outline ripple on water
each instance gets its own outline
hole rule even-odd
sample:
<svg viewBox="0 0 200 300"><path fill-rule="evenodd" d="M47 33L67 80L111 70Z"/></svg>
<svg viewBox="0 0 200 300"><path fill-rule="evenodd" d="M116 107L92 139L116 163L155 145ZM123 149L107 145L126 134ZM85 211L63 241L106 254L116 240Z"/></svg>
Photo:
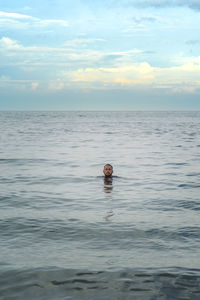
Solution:
<svg viewBox="0 0 200 300"><path fill-rule="evenodd" d="M198 269L169 269L163 270L155 269L139 270L127 269L112 271L99 271L84 269L62 269L50 267L46 269L42 268L26 270L9 270L0 274L0 291L2 300L9 299L46 299L50 300L61 299L67 299L80 300L84 299L91 300L96 299L101 300L130 299L142 299L146 300L155 299L191 299L198 300L200 296L200 274Z"/></svg>
<svg viewBox="0 0 200 300"><path fill-rule="evenodd" d="M1 210L0 229L1 242L0 251L2 258L0 276L0 292L2 300L31 299L69 299L80 300L143 299L169 299L200 299L199 269L184 269L199 267L200 232L199 227L199 177L198 160L200 113L196 112L97 112L0 112L1 138L0 150L1 184L0 206ZM113 178L112 188L96 176L101 175L104 162L109 162L114 165L114 173L119 178Z"/></svg>

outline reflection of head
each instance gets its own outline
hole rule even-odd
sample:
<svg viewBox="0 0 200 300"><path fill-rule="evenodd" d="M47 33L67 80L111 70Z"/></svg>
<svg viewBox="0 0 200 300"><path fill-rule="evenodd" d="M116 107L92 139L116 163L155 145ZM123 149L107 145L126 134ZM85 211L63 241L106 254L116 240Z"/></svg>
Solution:
<svg viewBox="0 0 200 300"><path fill-rule="evenodd" d="M112 176L105 176L104 179L104 191L107 193L111 193L112 189L113 189L112 182L113 181Z"/></svg>
<svg viewBox="0 0 200 300"><path fill-rule="evenodd" d="M108 164L107 163L104 167L103 172L106 178L107 177L112 177L113 169L112 165Z"/></svg>

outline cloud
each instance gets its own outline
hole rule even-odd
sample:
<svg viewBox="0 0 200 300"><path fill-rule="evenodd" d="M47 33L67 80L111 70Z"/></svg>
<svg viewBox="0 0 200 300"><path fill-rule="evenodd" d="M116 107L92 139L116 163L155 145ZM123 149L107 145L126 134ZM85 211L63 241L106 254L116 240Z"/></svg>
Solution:
<svg viewBox="0 0 200 300"><path fill-rule="evenodd" d="M61 79L57 79L57 80L50 81L48 86L48 90L56 91L63 90L67 85L67 83Z"/></svg>
<svg viewBox="0 0 200 300"><path fill-rule="evenodd" d="M38 18L35 18L31 16L23 14L15 13L11 13L0 11L0 18L16 19L20 19L22 20L26 19L27 21L27 19L34 20L38 20Z"/></svg>
<svg viewBox="0 0 200 300"><path fill-rule="evenodd" d="M145 17L146 16L142 17L134 17L131 19L135 22L133 23L139 24L143 24L144 22L147 23L153 23L157 21L157 18L151 16L147 17L149 16Z"/></svg>
<svg viewBox="0 0 200 300"><path fill-rule="evenodd" d="M89 44L95 43L98 42L105 42L105 40L104 39L96 38L77 38L79 39L74 39L66 42L66 43L63 44L66 46L71 47L84 46L84 47L88 45Z"/></svg>
<svg viewBox="0 0 200 300"><path fill-rule="evenodd" d="M141 1L135 0L127 0L123 1L117 1L124 5L132 6L140 8L144 8L153 7L157 8L174 7L179 7L183 6L188 7L195 10L200 10L200 2L197 0L156 0L139 0Z"/></svg>
<svg viewBox="0 0 200 300"><path fill-rule="evenodd" d="M58 54L60 52L66 52L66 49L62 48L57 48L34 46L25 46L21 44L16 40L12 39L8 37L2 37L0 40L1 52L4 52L5 55L10 55L10 51L11 51L17 55L19 55L21 51L21 53L23 56L24 59L25 57L25 53L29 54L33 53L31 54L35 55L33 56L38 58L38 55L43 57L45 53L47 58L47 54L52 53Z"/></svg>
<svg viewBox="0 0 200 300"><path fill-rule="evenodd" d="M31 90L35 90L39 87L39 83L37 82L32 82L31 85Z"/></svg>
<svg viewBox="0 0 200 300"><path fill-rule="evenodd" d="M13 79L7 76L4 76L4 75L0 77L0 86L2 89L4 88L8 90L17 89L17 90L30 91L35 91L39 86L39 82L31 80L19 80Z"/></svg>
<svg viewBox="0 0 200 300"><path fill-rule="evenodd" d="M49 19L45 19L47 20L40 20L36 22L36 25L43 26L56 25L64 27L68 27L69 26L67 21L63 20Z"/></svg>
<svg viewBox="0 0 200 300"><path fill-rule="evenodd" d="M0 44L3 49L12 50L16 50L23 49L23 46L19 44L16 40L11 39L7 37L2 37L1 41L0 39Z"/></svg>
<svg viewBox="0 0 200 300"><path fill-rule="evenodd" d="M11 13L0 11L0 26L5 27L3 28L11 27L14 29L20 28L35 27L45 27L54 25L63 27L67 27L69 25L67 21L65 20L49 19L45 19L43 20L36 17L33 17L29 15L16 13Z"/></svg>
<svg viewBox="0 0 200 300"><path fill-rule="evenodd" d="M0 86L9 88L10 89L16 89L37 91L39 89L45 91L59 91L67 89L86 90L103 89L110 90L108 89L143 90L161 90L166 94L196 94L200 93L200 57L193 58L183 65L167 68L152 67L148 62L136 63L129 65L118 66L110 68L106 67L94 68L85 68L74 70L57 71L57 75L52 78L45 77L40 80L17 80L3 75L0 79Z"/></svg>
<svg viewBox="0 0 200 300"><path fill-rule="evenodd" d="M75 68L75 63L83 66L89 63L93 65L96 62L100 60L104 55L98 51L87 49L83 49L77 46L77 49L73 48L61 47L54 47L32 46L25 46L21 44L17 41L9 38L10 37L2 37L0 40L0 53L5 57L18 57L12 60L12 66L20 66L24 68L28 67L29 68L46 66L47 68L52 67L55 69L57 67L63 67L67 64L71 69ZM1 63L6 64L6 59Z"/></svg>
<svg viewBox="0 0 200 300"><path fill-rule="evenodd" d="M135 57L144 52L138 49L133 49L125 51L104 51L106 52L85 48L81 40L79 44L79 42L75 42L73 47L66 46L66 42L63 47L52 47L30 46L25 46L21 44L17 41L9 38L10 37L3 37L0 40L0 51L5 57L14 56L18 58L12 62L14 66L18 65L24 68L28 67L29 69L33 67L40 66L44 65L48 67L53 66L54 68L58 66L62 67L67 64L70 69L75 69L79 66L83 67L87 66L102 65L126 64ZM93 40L88 39L91 43Z"/></svg>
<svg viewBox="0 0 200 300"><path fill-rule="evenodd" d="M199 89L200 85L200 57L183 57L176 66L166 67L159 67L153 66L147 61L136 62L136 57L143 53L141 50L135 49L124 51L108 51L106 52L81 48L81 44L77 43L77 48L58 47L58 48L39 47L33 46L26 47L17 41L4 36L0 41L1 54L2 53L9 58L1 61L4 66L13 66L15 78L27 78L27 73L29 79L33 75L38 80L14 80L4 77L1 78L1 84L35 90L39 89L60 90L71 87L73 88L86 87L90 89L101 88L111 88L146 89L150 88L157 89L167 89L174 93L178 93L182 92L193 93ZM9 56L13 56L11 62Z"/></svg>
<svg viewBox="0 0 200 300"><path fill-rule="evenodd" d="M145 62L137 64L132 63L132 65L120 67L108 68L92 68L80 69L72 73L72 81L83 84L84 82L91 85L95 86L96 83L99 88L100 83L104 87L112 86L110 87L116 86L132 88L149 88L170 89L172 93L178 93L183 92L192 93L198 90L200 86L200 57L191 59L191 61L183 65L178 66L169 68L164 68L152 67L149 63Z"/></svg>
<svg viewBox="0 0 200 300"><path fill-rule="evenodd" d="M80 69L72 74L74 75L72 80L76 82L82 81L89 82L96 82L100 81L104 84L111 83L119 83L123 85L126 84L124 85L146 84L151 83L154 77L153 73L153 69L149 64L144 62L144 63L137 64L130 66L110 68L86 68L85 70L81 69Z"/></svg>

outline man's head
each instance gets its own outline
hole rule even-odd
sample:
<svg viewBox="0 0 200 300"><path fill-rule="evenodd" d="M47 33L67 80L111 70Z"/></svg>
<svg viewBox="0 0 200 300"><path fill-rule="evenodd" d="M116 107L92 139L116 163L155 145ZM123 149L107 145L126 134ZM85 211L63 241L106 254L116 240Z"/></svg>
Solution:
<svg viewBox="0 0 200 300"><path fill-rule="evenodd" d="M104 167L103 172L106 178L107 177L111 177L113 172L113 168L112 165L108 164L107 163Z"/></svg>

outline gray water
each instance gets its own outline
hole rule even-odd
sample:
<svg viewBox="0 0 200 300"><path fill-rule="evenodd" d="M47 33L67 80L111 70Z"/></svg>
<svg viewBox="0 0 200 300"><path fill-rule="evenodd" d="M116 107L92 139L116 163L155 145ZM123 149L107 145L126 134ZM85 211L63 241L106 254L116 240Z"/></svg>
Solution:
<svg viewBox="0 0 200 300"><path fill-rule="evenodd" d="M200 112L0 112L0 171L0 299L97 299L101 300L106 299L200 299L200 216ZM112 163L115 177L110 185L104 182L102 170L105 163Z"/></svg>

